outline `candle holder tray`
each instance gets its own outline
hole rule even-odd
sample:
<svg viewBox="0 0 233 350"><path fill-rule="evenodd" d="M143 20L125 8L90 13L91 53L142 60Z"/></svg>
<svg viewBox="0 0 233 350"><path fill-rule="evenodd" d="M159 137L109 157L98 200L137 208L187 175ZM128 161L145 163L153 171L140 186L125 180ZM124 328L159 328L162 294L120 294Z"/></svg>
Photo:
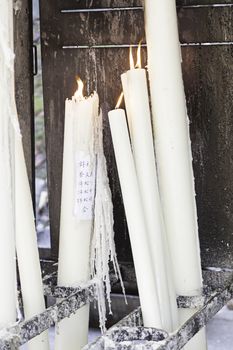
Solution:
<svg viewBox="0 0 233 350"><path fill-rule="evenodd" d="M140 307L121 320L93 342L85 346L85 350L100 350L104 349L115 350L145 350L143 349L176 350L181 349L197 332L207 325L208 321L229 301L233 298L233 271L228 269L211 269L203 270L204 282L204 287L202 296L191 297L179 296L177 300L178 307L183 308L197 309L197 312L178 329L174 332L170 334L163 330L143 327L143 322ZM16 350L21 346L47 329L53 326L63 319L70 316L87 303L95 301L95 281L91 279L88 283L74 287L62 287L56 286L56 271L45 276L43 280L44 284L44 295L59 299L55 305L49 307L42 313L33 317L28 320L21 320L14 324L0 331L0 350Z"/></svg>

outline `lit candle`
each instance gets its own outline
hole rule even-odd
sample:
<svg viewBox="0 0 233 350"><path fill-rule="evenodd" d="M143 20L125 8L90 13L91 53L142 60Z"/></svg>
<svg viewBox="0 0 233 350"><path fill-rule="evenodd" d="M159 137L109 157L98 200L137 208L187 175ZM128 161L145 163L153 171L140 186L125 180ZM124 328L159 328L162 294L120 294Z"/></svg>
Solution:
<svg viewBox="0 0 233 350"><path fill-rule="evenodd" d="M89 262L91 237L93 229L93 216L95 185L95 165L94 142L94 130L95 120L98 115L99 102L98 95L95 93L88 98L84 98L82 93L83 85L79 79L79 88L71 100L66 100L64 143L61 212L59 252L58 279L58 285L63 286L75 286L82 282L86 282L90 279ZM89 305L86 305L69 318L62 320L59 324L55 340L55 349L58 350L67 348L70 350L77 350L82 348L88 341Z"/></svg>
<svg viewBox="0 0 233 350"><path fill-rule="evenodd" d="M189 296L198 295L202 293L202 278L198 234L197 215L195 199L195 194L192 164L192 158L185 98L181 66L181 53L179 41L175 0L145 0L145 21L148 52L148 64L155 137L155 146L158 170L159 184L164 215L170 250L173 269L174 280L177 294ZM200 349L206 349L202 334L200 339L196 338L191 348ZM185 311L181 310L181 314L191 315L195 310Z"/></svg>
<svg viewBox="0 0 233 350"><path fill-rule="evenodd" d="M150 110L149 103L146 73L145 69L141 69L140 44L137 54L138 58L136 66L138 68L134 70L134 63L131 48L130 55L131 69L122 75L122 82L127 110L127 115L130 127L130 133L135 164L146 222L150 249L158 293L163 329L169 331L173 331L178 324L178 316L174 286L169 287L167 272L165 244L166 240L159 193L154 150Z"/></svg>
<svg viewBox="0 0 233 350"><path fill-rule="evenodd" d="M109 112L109 119L115 155L120 182L124 205L128 226L132 250L137 280L138 288L144 323L144 326L161 328L162 326L159 303L151 258L147 236L147 230L142 202L130 143L125 114L124 110L120 109L116 109Z"/></svg>
<svg viewBox="0 0 233 350"><path fill-rule="evenodd" d="M1 283L0 292L0 329L7 326L16 321L16 274L15 251L13 199L13 169L12 165L13 161L13 148L11 142L11 124L12 114L11 113L12 99L14 99L13 52L13 1L3 0L0 3L0 73L1 78L0 99L0 189L0 215L1 219L0 240L0 279Z"/></svg>

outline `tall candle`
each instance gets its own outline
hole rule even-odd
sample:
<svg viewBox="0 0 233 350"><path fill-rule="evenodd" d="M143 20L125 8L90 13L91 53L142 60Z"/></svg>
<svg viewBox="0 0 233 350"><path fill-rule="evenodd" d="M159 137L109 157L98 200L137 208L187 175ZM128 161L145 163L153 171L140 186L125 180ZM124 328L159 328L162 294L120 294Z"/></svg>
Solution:
<svg viewBox="0 0 233 350"><path fill-rule="evenodd" d="M0 165L1 169L0 174L0 207L1 219L0 242L0 278L1 282L0 295L0 329L7 326L16 321L16 274L15 251L14 226L12 218L13 216L13 209L11 184L11 174L9 160L10 160L9 140L8 136L9 126L7 118L1 112L6 112L5 108L1 108L2 97L0 91Z"/></svg>
<svg viewBox="0 0 233 350"><path fill-rule="evenodd" d="M66 100L65 123L63 165L62 191L60 233L58 277L58 285L63 286L73 286L77 285L81 282L87 282L90 277L89 264L90 244L93 226L93 217L95 170L94 139L94 127L95 119L98 115L99 100L98 95L95 93L88 98L83 98L75 97L71 100ZM68 319L64 319L59 323L55 341L55 349L58 350L67 348L70 350L77 350L82 348L88 341L89 305L85 305ZM84 191L88 191L87 195Z"/></svg>
<svg viewBox="0 0 233 350"><path fill-rule="evenodd" d="M13 35L13 2L3 0L0 4L0 26L2 26L0 33L0 67L3 87L0 91L0 108L1 112L0 143L1 170L0 191L0 211L2 215L1 222L1 235L2 239L0 245L0 276L2 283L0 290L0 323L7 323L16 321L16 277L15 254L15 238L16 240L16 245L21 288L23 299L25 317L29 318L45 310L43 291L37 243L32 206L26 168L18 124L15 99L14 80ZM29 343L29 349L48 349L48 336L44 333ZM3 275L1 269L5 270Z"/></svg>
<svg viewBox="0 0 233 350"><path fill-rule="evenodd" d="M125 113L123 109L116 109L109 112L109 120L118 172L126 215L132 249L140 300L144 322L144 326L161 328L162 324L159 306L159 303L154 274L147 236L147 230L141 196L138 183L132 152L128 132Z"/></svg>
<svg viewBox="0 0 233 350"><path fill-rule="evenodd" d="M16 248L20 280L21 290L23 301L24 317L28 319L44 311L45 311L45 304L39 256L37 241L37 234L36 234L32 201L27 173L25 160L23 151L22 140L20 136L16 134L15 141L15 221L16 243ZM40 335L28 342L28 349L33 350L49 350L49 345L48 332L46 331Z"/></svg>
<svg viewBox="0 0 233 350"><path fill-rule="evenodd" d="M160 190L172 262L175 285L177 294L189 296L201 294L202 288L202 279L197 219L190 138L181 66L181 53L179 41L175 0L145 0L145 22L148 51L148 64L151 94L155 143ZM197 345L191 348L205 349L205 342L196 338ZM189 310L190 316L193 311Z"/></svg>
<svg viewBox="0 0 233 350"><path fill-rule="evenodd" d="M144 209L150 249L158 293L163 329L170 331L174 330L173 323L178 324L178 313L176 308L171 308L171 302L176 305L176 297L175 290L169 287L166 264L165 241L165 234L159 194L156 168L151 121L146 74L145 69L131 69L122 75L123 88L127 110L127 117L129 114L130 124L130 133L136 169L143 206ZM173 295L170 301L169 289Z"/></svg>
<svg viewBox="0 0 233 350"><path fill-rule="evenodd" d="M6 0L0 1L0 74L1 78L0 99L0 189L0 215L1 219L0 240L0 279L1 283L0 294L0 329L16 321L16 273L15 250L14 223L12 219L14 214L13 207L13 169L12 165L13 159L13 151L11 139L11 101L14 96L14 81L12 76L13 60L13 3Z"/></svg>

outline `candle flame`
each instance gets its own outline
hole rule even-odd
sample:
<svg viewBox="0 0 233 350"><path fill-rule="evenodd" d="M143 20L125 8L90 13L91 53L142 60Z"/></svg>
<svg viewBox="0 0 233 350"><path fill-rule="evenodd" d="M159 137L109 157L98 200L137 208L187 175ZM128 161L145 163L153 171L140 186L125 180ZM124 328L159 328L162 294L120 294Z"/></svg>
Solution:
<svg viewBox="0 0 233 350"><path fill-rule="evenodd" d="M84 84L80 77L75 78L77 79L77 83L78 87L74 95L75 99L80 101L85 99L83 94Z"/></svg>
<svg viewBox="0 0 233 350"><path fill-rule="evenodd" d="M129 59L130 65L130 69L134 69L135 66L134 61L132 50L132 46L130 46L129 53Z"/></svg>
<svg viewBox="0 0 233 350"><path fill-rule="evenodd" d="M118 109L120 106L122 102L124 94L123 93L122 91L117 102L115 109Z"/></svg>
<svg viewBox="0 0 233 350"><path fill-rule="evenodd" d="M141 61L141 51L142 39L139 43L137 51L137 62L135 66L135 68L137 68L141 69L142 66Z"/></svg>

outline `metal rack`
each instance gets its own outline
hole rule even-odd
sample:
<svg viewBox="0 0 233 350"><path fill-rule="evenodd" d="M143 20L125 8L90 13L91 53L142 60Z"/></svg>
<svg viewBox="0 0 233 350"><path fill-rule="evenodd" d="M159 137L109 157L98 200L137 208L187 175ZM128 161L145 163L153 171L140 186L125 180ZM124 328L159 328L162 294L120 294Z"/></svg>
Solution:
<svg viewBox="0 0 233 350"><path fill-rule="evenodd" d="M231 114L233 85L232 80L233 69L230 63L232 59L233 35L231 22L233 7L231 0L177 0L180 34L183 57L183 70L189 114L191 121L191 133L197 194L202 260L203 266L233 267L232 260L233 237L232 232L233 191L232 170L233 147L231 134L232 122ZM79 0L55 1L40 0L41 14L43 71L46 125L46 135L48 162L50 201L50 214L52 237L52 249L48 251L43 250L43 257L56 260L58 247L62 144L64 109L64 99L71 94L74 88L72 80L78 70L83 77L88 76L89 90L98 89L103 105L103 112L107 111L114 105L116 97L121 88L119 78L120 74L128 67L128 44L137 44L143 35L143 14L140 0ZM110 329L93 343L87 345L86 349L181 349L233 296L233 270L221 269L205 269L203 273L205 286L202 297L188 298L180 295L177 300L179 307L186 308L198 308L197 312L172 335L161 330L143 328L140 308L134 311ZM14 350L64 318L69 316L85 304L95 300L95 280L75 288L56 287L56 272L47 274L44 278L44 294L61 300L41 314L29 320L23 320L0 331L0 350ZM27 98L33 95L32 82L32 53L30 49L32 25L30 20L31 0L22 0L24 11L19 11L15 19L17 37L21 39L16 41L17 75L18 110L21 117L24 143L29 174L33 173L32 160L34 156L31 145L33 137L32 116L33 101ZM129 240L125 240L126 234L123 207L119 193L119 186L109 138L108 124L105 120L105 148L111 179L113 198L115 202L116 241L121 262L131 256ZM125 279L130 289L135 291L135 276L131 272L132 258L126 261ZM114 22L120 23L112 36L111 29ZM140 24L142 30L135 30L135 23ZM144 47L143 59L146 63L146 51ZM49 266L48 271L55 270Z"/></svg>
<svg viewBox="0 0 233 350"><path fill-rule="evenodd" d="M210 270L203 271L205 285L202 296L192 297L178 296L177 301L178 307L183 308L196 308L197 312L184 324L177 330L170 334L163 330L143 327L143 322L140 308L135 310L111 328L94 342L87 345L84 350L100 350L104 349L113 350L145 350L143 349L176 350L181 349L199 330L206 326L208 322L227 302L233 298L233 271L227 270ZM21 346L47 329L53 326L63 319L70 316L87 303L95 301L95 281L91 280L87 284L69 288L56 286L56 272L44 277L44 295L60 299L56 304L46 309L46 311L28 320L23 320L7 328L0 331L0 350L16 350Z"/></svg>

